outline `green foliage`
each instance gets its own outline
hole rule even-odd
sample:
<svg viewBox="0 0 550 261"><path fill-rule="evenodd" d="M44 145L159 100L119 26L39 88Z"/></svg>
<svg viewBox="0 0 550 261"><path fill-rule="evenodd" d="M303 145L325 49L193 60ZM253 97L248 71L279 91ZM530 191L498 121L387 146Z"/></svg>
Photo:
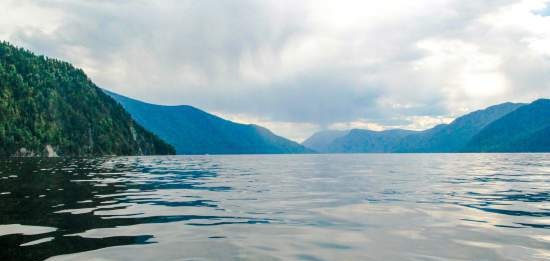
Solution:
<svg viewBox="0 0 550 261"><path fill-rule="evenodd" d="M23 147L37 155L44 155L46 146L50 144L59 155L68 156L128 155L173 154L175 150L170 146L132 120L129 114L115 101L107 95L90 80L81 69L74 68L71 64L42 56L38 56L21 48L17 48L5 42L0 42L0 156L12 156Z"/></svg>

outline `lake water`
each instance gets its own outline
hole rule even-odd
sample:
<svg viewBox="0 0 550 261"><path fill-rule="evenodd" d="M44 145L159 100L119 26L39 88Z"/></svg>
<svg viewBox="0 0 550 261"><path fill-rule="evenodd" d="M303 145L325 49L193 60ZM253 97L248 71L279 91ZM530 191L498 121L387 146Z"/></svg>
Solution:
<svg viewBox="0 0 550 261"><path fill-rule="evenodd" d="M86 159L17 159L0 161L0 260L199 260L550 260L550 154L358 154L352 155L185 156L153 157L127 157Z"/></svg>

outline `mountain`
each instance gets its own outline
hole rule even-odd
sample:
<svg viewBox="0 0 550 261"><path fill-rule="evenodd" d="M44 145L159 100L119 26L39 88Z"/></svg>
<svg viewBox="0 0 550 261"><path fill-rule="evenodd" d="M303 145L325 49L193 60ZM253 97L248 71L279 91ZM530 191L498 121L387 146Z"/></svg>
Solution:
<svg viewBox="0 0 550 261"><path fill-rule="evenodd" d="M376 131L357 129L352 129L346 134L333 140L325 146L322 152L345 153L382 153L394 151L404 137L414 134L415 131L404 130L398 129L382 131Z"/></svg>
<svg viewBox="0 0 550 261"><path fill-rule="evenodd" d="M491 106L485 109L472 112L456 119L449 124L442 124L414 135L411 135L403 139L396 150L396 152L454 152L462 150L470 140L474 136L486 126L498 119L524 105L519 103L505 103L497 105Z"/></svg>
<svg viewBox="0 0 550 261"><path fill-rule="evenodd" d="M416 131L396 129L381 131L377 131L353 129L346 135L336 139L328 145L328 150L332 152L347 153L383 153L395 151L402 139L416 133Z"/></svg>
<svg viewBox="0 0 550 261"><path fill-rule="evenodd" d="M111 92L104 91L119 102L132 116L136 121L174 146L178 154L269 154L292 153L306 153L312 151L299 144L276 135L267 129L256 125L239 124L221 118L193 107L184 105L178 106L165 106L146 103Z"/></svg>
<svg viewBox="0 0 550 261"><path fill-rule="evenodd" d="M5 42L0 42L0 156L76 156L174 154L174 149L170 146L132 120L131 116L115 101L99 89L80 69L74 68L71 64L42 56L38 56L28 51L13 46Z"/></svg>
<svg viewBox="0 0 550 261"><path fill-rule="evenodd" d="M441 124L423 131L391 130L384 131L354 130L346 132L322 132L315 134L303 143L311 148L315 148L322 152L345 153L392 152L458 152L463 151L473 138L493 123L500 119L513 113L524 105L519 103L504 103L470 113L456 119L449 124ZM540 142L549 142L543 124L538 125L534 123L525 128L533 131L533 138L521 142L528 143L538 138ZM525 113L520 117L527 118L530 112L536 115L539 124L547 114L534 110ZM509 121L520 123L519 115ZM470 145L470 150L478 150L482 149ZM494 131L487 131L487 137L491 136ZM491 140L487 143L496 144L498 140ZM550 117L546 117L547 121Z"/></svg>
<svg viewBox="0 0 550 261"><path fill-rule="evenodd" d="M473 152L550 152L550 99L540 99L521 107L486 126L479 133L474 136L464 149L464 151Z"/></svg>
<svg viewBox="0 0 550 261"><path fill-rule="evenodd" d="M350 132L349 131L331 130L327 130L325 131L321 131L314 134L303 142L301 143L306 147L312 149L319 152L329 152L328 145L336 139L346 135Z"/></svg>

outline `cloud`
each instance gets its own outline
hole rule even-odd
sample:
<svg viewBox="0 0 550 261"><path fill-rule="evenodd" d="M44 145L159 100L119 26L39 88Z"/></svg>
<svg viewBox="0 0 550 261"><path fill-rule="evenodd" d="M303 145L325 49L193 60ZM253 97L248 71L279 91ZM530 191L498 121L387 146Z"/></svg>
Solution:
<svg viewBox="0 0 550 261"><path fill-rule="evenodd" d="M234 122L246 124L252 123L257 125L262 126L271 130L277 130L277 134L295 141L301 142L308 138L311 134L321 130L318 125L309 123L284 122L280 121L275 122L268 119L256 117L251 117L246 114L229 114L217 112L210 112L216 115Z"/></svg>
<svg viewBox="0 0 550 261"><path fill-rule="evenodd" d="M416 128L444 122L463 113L504 101L528 101L550 95L550 18L547 14L548 1L536 0L416 0L357 1L309 0L298 1L280 0L224 0L102 1L7 0L0 3L0 37L37 52L67 60L84 69L99 86L150 102L166 104L189 104L225 115L237 115L243 120L270 126L276 131L299 140L318 129L347 126L362 126L379 129L401 126Z"/></svg>

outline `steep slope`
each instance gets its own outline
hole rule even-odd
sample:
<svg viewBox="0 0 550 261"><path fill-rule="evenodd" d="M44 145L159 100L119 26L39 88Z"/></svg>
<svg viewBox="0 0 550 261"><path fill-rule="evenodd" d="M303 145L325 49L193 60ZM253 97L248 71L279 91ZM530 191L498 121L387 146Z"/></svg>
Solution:
<svg viewBox="0 0 550 261"><path fill-rule="evenodd" d="M400 143L403 138L416 133L415 131L396 129L392 130L380 131L363 130L359 129L353 129L346 135L335 139L328 145L326 150L327 152L344 153L380 153L393 152Z"/></svg>
<svg viewBox="0 0 550 261"><path fill-rule="evenodd" d="M550 99L539 99L512 112L495 121L488 125L475 135L464 149L464 151L475 152L550 152Z"/></svg>
<svg viewBox="0 0 550 261"><path fill-rule="evenodd" d="M124 109L92 83L82 70L75 68L68 63L36 55L23 49L17 48L5 42L0 42L0 156L52 156L56 154L62 156L119 155L170 154L174 152L173 148L134 122Z"/></svg>
<svg viewBox="0 0 550 261"><path fill-rule="evenodd" d="M321 131L314 134L303 142L301 143L306 147L314 150L320 152L327 152L329 151L328 147L330 143L331 143L336 139L346 135L350 132L349 131L331 130L327 130L325 131Z"/></svg>
<svg viewBox="0 0 550 261"><path fill-rule="evenodd" d="M517 103L504 103L470 113L456 119L449 124L439 125L431 129L426 130L414 135L411 135L403 139L395 151L399 152L454 152L462 150L470 140L480 131L489 124L498 119L524 105Z"/></svg>
<svg viewBox="0 0 550 261"><path fill-rule="evenodd" d="M207 113L191 106L163 106L146 103L107 91L105 92L120 103L132 116L138 122L174 146L178 154L232 154L305 153L311 151L296 143L276 135L263 127L252 125L238 124Z"/></svg>

